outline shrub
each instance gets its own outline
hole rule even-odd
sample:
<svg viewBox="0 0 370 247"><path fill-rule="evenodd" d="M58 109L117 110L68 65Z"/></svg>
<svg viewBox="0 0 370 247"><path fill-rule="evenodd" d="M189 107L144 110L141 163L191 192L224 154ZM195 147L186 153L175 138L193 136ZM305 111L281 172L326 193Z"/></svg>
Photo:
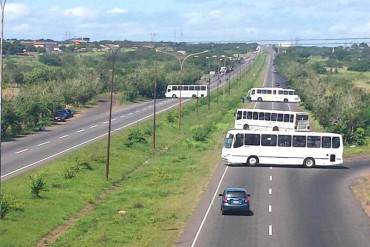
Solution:
<svg viewBox="0 0 370 247"><path fill-rule="evenodd" d="M146 144L147 142L147 141L144 135L140 129L130 129L129 132L128 137L125 143L126 146L129 147L133 146L135 143L139 143Z"/></svg>
<svg viewBox="0 0 370 247"><path fill-rule="evenodd" d="M43 177L41 176L34 177L30 176L30 187L31 193L34 198L41 198L40 193L47 190L46 187L46 183Z"/></svg>
<svg viewBox="0 0 370 247"><path fill-rule="evenodd" d="M353 142L358 145L362 145L366 144L366 134L364 129L362 128L358 128L355 130Z"/></svg>
<svg viewBox="0 0 370 247"><path fill-rule="evenodd" d="M74 167L69 167L65 169L63 173L64 178L66 179L70 179L74 178L77 174L75 173L77 173L75 169L72 168Z"/></svg>
<svg viewBox="0 0 370 247"><path fill-rule="evenodd" d="M167 116L167 122L171 124L174 124L176 122L177 118L177 114L173 111L171 111Z"/></svg>
<svg viewBox="0 0 370 247"><path fill-rule="evenodd" d="M208 137L212 130L213 129L209 126L204 127L202 126L198 126L193 129L193 136L192 136L194 140L199 142L203 142L207 141Z"/></svg>
<svg viewBox="0 0 370 247"><path fill-rule="evenodd" d="M0 195L0 219L3 219L9 211L10 209L10 205L8 201L5 197L4 195Z"/></svg>

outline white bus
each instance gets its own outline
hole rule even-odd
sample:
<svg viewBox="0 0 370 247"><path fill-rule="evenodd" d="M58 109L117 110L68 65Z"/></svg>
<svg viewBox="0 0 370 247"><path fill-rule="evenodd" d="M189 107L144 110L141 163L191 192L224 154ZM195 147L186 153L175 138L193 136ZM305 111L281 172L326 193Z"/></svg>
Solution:
<svg viewBox="0 0 370 247"><path fill-rule="evenodd" d="M233 129L228 131L224 143L222 151L222 159L228 164L246 164L252 166L259 164L294 165L302 165L306 167L313 167L316 165L324 166L329 165L338 165L343 164L343 145L342 136L338 134L309 132L305 133L295 132L252 131L250 130L237 130Z"/></svg>
<svg viewBox="0 0 370 247"><path fill-rule="evenodd" d="M283 130L287 131L291 130L302 131L310 131L309 121L309 117L308 113L302 112L280 111L275 110L253 109L237 109L235 119L235 129L243 129L247 130L251 129L270 130L276 131Z"/></svg>
<svg viewBox="0 0 370 247"><path fill-rule="evenodd" d="M284 102L286 103L291 102L295 103L296 102L300 102L300 97L294 92L296 91L292 89L274 88L253 88L248 91L248 96L251 101L258 101L262 102L263 101Z"/></svg>
<svg viewBox="0 0 370 247"><path fill-rule="evenodd" d="M182 98L190 98L207 97L208 89L207 85L168 85L167 88L165 95L166 98L177 98L181 97Z"/></svg>

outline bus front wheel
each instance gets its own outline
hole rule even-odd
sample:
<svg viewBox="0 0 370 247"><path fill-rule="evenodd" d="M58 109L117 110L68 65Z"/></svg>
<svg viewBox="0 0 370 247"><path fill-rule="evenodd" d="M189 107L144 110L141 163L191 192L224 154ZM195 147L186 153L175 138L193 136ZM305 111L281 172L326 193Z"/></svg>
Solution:
<svg viewBox="0 0 370 247"><path fill-rule="evenodd" d="M251 157L248 157L247 161L247 165L252 166L254 166L258 164L259 162L259 161L258 157L254 156L249 156Z"/></svg>
<svg viewBox="0 0 370 247"><path fill-rule="evenodd" d="M288 99L285 98L284 101L284 103L288 103Z"/></svg>
<svg viewBox="0 0 370 247"><path fill-rule="evenodd" d="M313 158L309 157L310 158L306 158L303 162L304 167L309 168L311 168L315 166L315 160Z"/></svg>
<svg viewBox="0 0 370 247"><path fill-rule="evenodd" d="M174 94L173 93L172 98L177 98L176 94Z"/></svg>
<svg viewBox="0 0 370 247"><path fill-rule="evenodd" d="M257 100L257 101L262 102L263 101L261 97L260 96Z"/></svg>

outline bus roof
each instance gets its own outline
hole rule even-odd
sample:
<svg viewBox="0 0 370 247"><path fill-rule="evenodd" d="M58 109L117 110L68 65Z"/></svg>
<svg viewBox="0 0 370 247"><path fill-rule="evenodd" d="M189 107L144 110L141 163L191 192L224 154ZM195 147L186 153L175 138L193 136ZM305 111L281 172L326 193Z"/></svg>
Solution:
<svg viewBox="0 0 370 247"><path fill-rule="evenodd" d="M257 109L247 108L238 108L237 111L245 111L262 112L276 113L291 114L304 114L309 115L309 113L305 112L298 112L290 111L274 110Z"/></svg>
<svg viewBox="0 0 370 247"><path fill-rule="evenodd" d="M341 137L341 135L336 133L332 133L314 132L297 132L293 130L289 131L282 131L262 130L253 130L235 129L230 129L228 132L228 134L241 134L239 133L246 134L278 134L285 135L289 134L293 135L308 135L312 136L316 135L325 136L336 136Z"/></svg>
<svg viewBox="0 0 370 247"><path fill-rule="evenodd" d="M260 87L256 88L251 88L250 90L256 89L267 90L290 90L295 91L295 89L284 88L276 87Z"/></svg>

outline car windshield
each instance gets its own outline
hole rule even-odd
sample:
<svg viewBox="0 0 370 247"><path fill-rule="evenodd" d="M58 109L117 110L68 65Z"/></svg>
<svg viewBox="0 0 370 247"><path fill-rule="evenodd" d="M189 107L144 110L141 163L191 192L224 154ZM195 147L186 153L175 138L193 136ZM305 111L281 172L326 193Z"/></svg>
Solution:
<svg viewBox="0 0 370 247"><path fill-rule="evenodd" d="M228 191L226 194L228 198L244 198L246 195L247 194L243 191Z"/></svg>

